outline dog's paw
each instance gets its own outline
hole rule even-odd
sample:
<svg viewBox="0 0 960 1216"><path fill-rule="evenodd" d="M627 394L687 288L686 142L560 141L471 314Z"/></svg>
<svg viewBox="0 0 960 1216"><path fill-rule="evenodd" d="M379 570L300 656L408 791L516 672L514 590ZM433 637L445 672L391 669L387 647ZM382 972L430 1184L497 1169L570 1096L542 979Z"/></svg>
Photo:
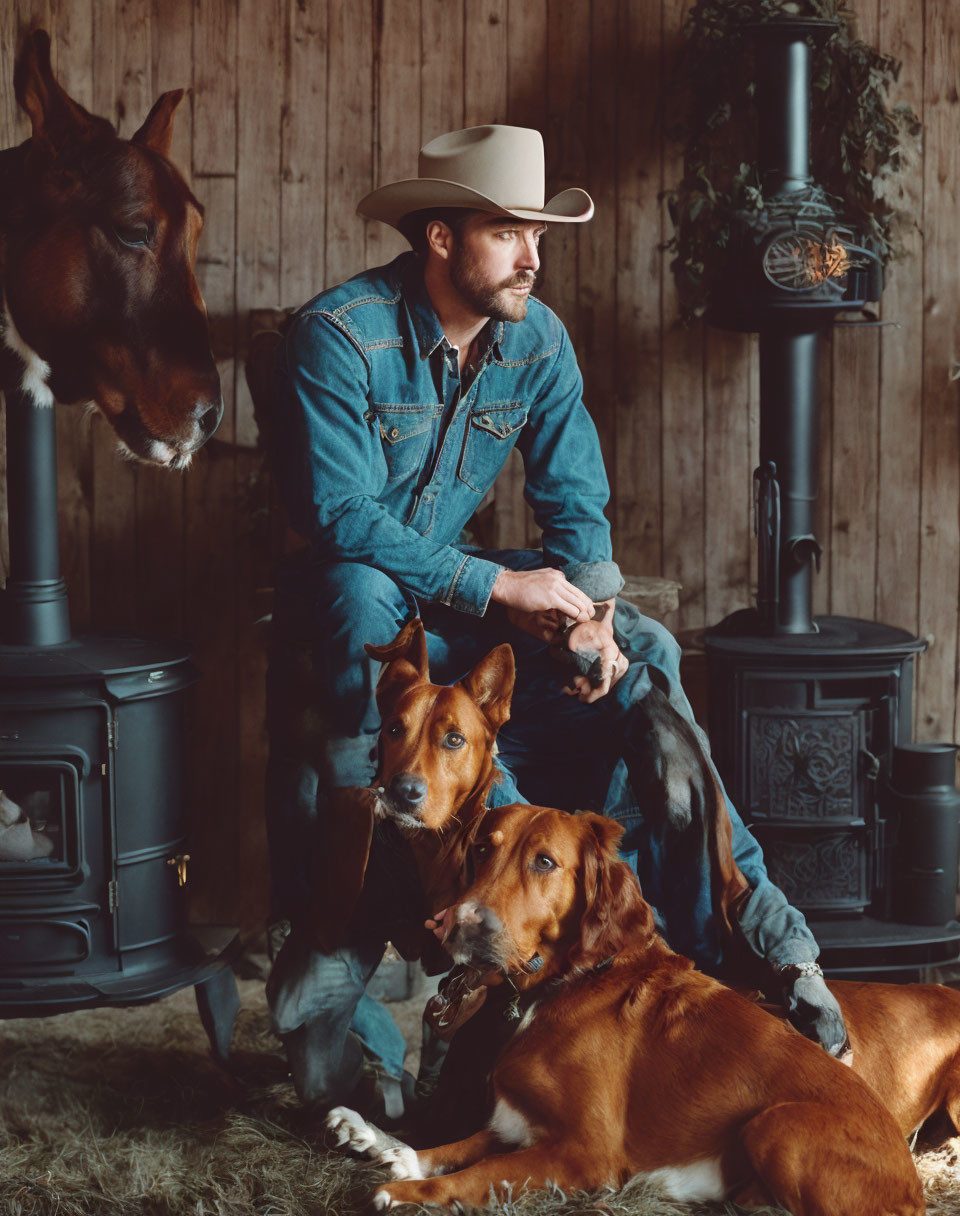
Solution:
<svg viewBox="0 0 960 1216"><path fill-rule="evenodd" d="M337 1147L346 1148L358 1153L368 1153L376 1143L376 1129L369 1124L355 1111L342 1106L333 1108L326 1117L324 1125Z"/></svg>
<svg viewBox="0 0 960 1216"><path fill-rule="evenodd" d="M420 1180L424 1178L416 1151L407 1145L398 1144L375 1153L375 1159L377 1163L389 1169L393 1178L399 1180Z"/></svg>
<svg viewBox="0 0 960 1216"><path fill-rule="evenodd" d="M372 1202L375 1210L382 1211L398 1205L398 1201L393 1198L388 1190L384 1189L380 1189L374 1194Z"/></svg>

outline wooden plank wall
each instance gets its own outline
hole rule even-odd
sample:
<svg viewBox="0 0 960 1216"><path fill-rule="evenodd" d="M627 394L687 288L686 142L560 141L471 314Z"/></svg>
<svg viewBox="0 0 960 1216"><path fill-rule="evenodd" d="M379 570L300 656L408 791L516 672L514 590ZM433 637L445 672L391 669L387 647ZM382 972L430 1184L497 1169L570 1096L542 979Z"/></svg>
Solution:
<svg viewBox="0 0 960 1216"><path fill-rule="evenodd" d="M420 143L462 125L501 120L540 127L546 138L550 191L584 184L597 200L597 218L583 230L558 226L546 238L541 294L565 320L576 345L609 470L616 552L627 571L676 577L685 587L673 627L695 630L748 603L755 564L750 521L750 477L757 458L757 340L677 325L677 301L660 245L670 230L659 192L678 176L677 150L664 143L662 90L679 40L685 0L9 0L0 7L0 138L7 147L28 133L12 99L12 60L18 37L34 21L52 31L55 66L72 95L131 134L160 90L191 85L179 122L173 152L207 210L199 267L224 386L225 412L220 432L185 477L120 462L105 424L72 408L59 412L62 548L75 629L110 624L192 638L202 670L193 734L194 912L254 928L266 913L265 844L262 817L264 655L257 627L258 589L270 583L270 499L241 361L250 308L298 305L322 287L396 255L404 243L391 229L356 218L355 201L375 185L413 172ZM816 610L880 618L932 638L919 677L918 732L923 739L957 737L958 581L960 577L958 388L950 372L960 353L960 102L960 7L949 0L857 0L862 34L904 62L895 100L908 100L925 121L925 150L902 184L903 201L915 218L903 231L904 257L891 272L881 311L896 327L838 331L823 349L820 528L827 554L816 588ZM535 540L517 465L511 463L495 495L491 521L497 543L522 544Z"/></svg>

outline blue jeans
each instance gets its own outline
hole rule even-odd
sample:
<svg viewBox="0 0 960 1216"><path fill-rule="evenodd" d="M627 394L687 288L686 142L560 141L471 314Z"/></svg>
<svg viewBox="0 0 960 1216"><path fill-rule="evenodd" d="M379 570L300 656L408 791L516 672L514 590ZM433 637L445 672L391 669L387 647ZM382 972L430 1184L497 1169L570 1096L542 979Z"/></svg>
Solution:
<svg viewBox="0 0 960 1216"><path fill-rule="evenodd" d="M425 624L432 681L449 684L466 674L492 647L505 641L513 646L517 673L510 718L498 735L500 781L491 792L490 806L525 800L569 810L595 809L625 822L624 854L634 867L672 945L707 967L720 956L713 928L708 863L678 882L663 883L662 847L650 836L628 781L620 744L625 715L651 688L651 670L680 713L693 720L679 681L680 646L665 628L618 599L614 620L615 639L631 665L607 696L588 706L562 692L567 677L545 644L512 626L497 608L478 618L435 604L421 604L385 573L368 566L346 562L294 569L278 583L268 687L268 724L272 738L267 781L267 810L275 911L296 921L307 904L309 867L304 842L309 839L323 788L370 784L374 775L379 720L374 695L379 666L366 656L363 643L389 643L405 622L420 614ZM272 1005L273 1027L282 1037L308 1022L327 1028L331 1061L342 1049L348 1020L391 1075L400 1076L404 1044L389 1012L362 994L388 940L391 894L384 893L378 928L367 932L358 964L356 942L327 957L313 951L308 959L295 931L277 960ZM766 912L758 918L768 946L810 933L767 879L758 847L731 806L736 860L753 886L770 888L792 915L774 922ZM296 698L297 664L306 648L311 653L316 695L304 699L318 717L315 730L298 733L289 726L288 703ZM543 564L540 551L485 551L482 556L512 569L533 569ZM345 1096L344 1081L332 1063L328 1072L337 1082L331 1101ZM391 886L389 870L381 867L384 888ZM377 865L376 842L370 865Z"/></svg>

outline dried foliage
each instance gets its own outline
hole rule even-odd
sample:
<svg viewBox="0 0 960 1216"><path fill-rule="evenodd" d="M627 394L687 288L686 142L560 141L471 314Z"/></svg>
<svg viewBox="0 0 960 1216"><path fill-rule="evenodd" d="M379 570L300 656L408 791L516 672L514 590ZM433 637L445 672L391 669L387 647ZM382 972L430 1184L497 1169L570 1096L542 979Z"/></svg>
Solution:
<svg viewBox="0 0 960 1216"><path fill-rule="evenodd" d="M212 1064L190 990L144 1008L92 1010L43 1019L0 1022L0 1216L361 1216L384 1173L324 1148L318 1121L297 1102L276 1040L270 1035L262 983L244 980L230 1072ZM591 1195L548 1192L520 1193L485 1210L500 1216L733 1216L732 1205L675 1203L665 1199L641 1181ZM960 1211L960 1172L954 1140L918 1158L931 1216ZM403 1209L437 1214L440 1209Z"/></svg>
<svg viewBox="0 0 960 1216"><path fill-rule="evenodd" d="M735 223L765 226L766 208L756 163L745 158L757 147L757 133L751 40L741 32L742 24L787 16L836 20L837 30L811 43L811 172L824 193L864 235L866 244L886 264L895 253L896 180L918 145L920 123L910 106L889 104L890 87L897 79L901 64L854 37L851 27L854 15L841 0L695 0L684 25L685 45L673 78L668 135L683 146L684 178L667 196L675 233L668 243L686 320L704 313L713 288L728 267L725 254Z"/></svg>

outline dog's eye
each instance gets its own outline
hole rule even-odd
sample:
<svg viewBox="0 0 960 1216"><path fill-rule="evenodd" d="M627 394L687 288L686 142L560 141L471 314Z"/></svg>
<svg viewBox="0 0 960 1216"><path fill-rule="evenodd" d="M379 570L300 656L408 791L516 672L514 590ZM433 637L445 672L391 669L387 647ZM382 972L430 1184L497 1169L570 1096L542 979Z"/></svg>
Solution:
<svg viewBox="0 0 960 1216"><path fill-rule="evenodd" d="M557 868L557 863L548 855L544 853L536 854L533 865L535 870L542 872L548 872Z"/></svg>
<svg viewBox="0 0 960 1216"><path fill-rule="evenodd" d="M457 749L463 746L465 739L463 735L455 731L450 731L444 737L443 742L443 746L450 749Z"/></svg>
<svg viewBox="0 0 960 1216"><path fill-rule="evenodd" d="M403 723L400 721L393 721L387 728L387 733L390 738L398 738L403 732Z"/></svg>

